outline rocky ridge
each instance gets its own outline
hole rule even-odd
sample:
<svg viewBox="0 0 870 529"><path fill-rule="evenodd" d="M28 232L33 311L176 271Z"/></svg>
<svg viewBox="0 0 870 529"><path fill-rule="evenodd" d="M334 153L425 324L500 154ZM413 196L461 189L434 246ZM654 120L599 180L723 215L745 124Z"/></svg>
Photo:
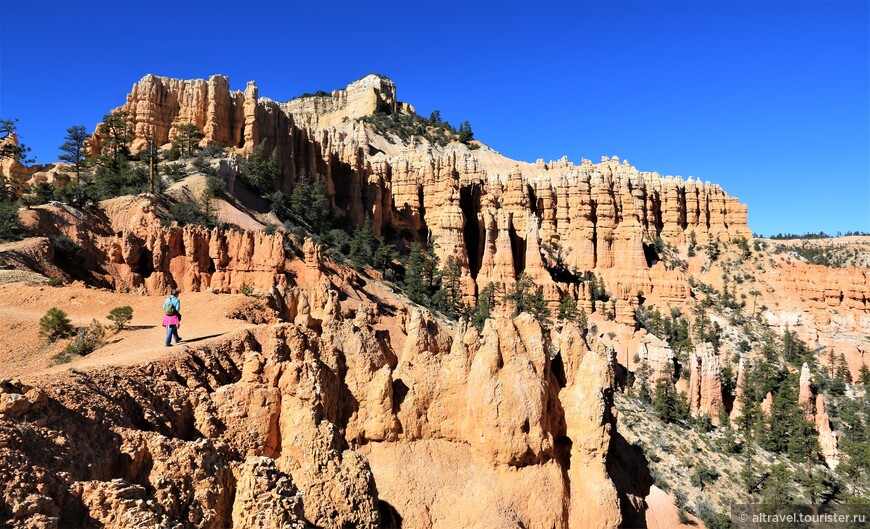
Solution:
<svg viewBox="0 0 870 529"><path fill-rule="evenodd" d="M376 236L389 231L411 239L437 240L436 251L442 260L453 255L461 265L463 290L470 298L491 281L510 283L523 271L544 276L533 247L557 248L568 268L601 271L616 296L616 314L623 323L629 322L638 303L638 293L682 300L689 295L683 278L650 262L644 249L655 237L671 243L750 237L745 207L716 185L642 172L615 157L576 165L568 161L526 163L510 160L485 147L476 152L456 143L445 148L426 144L416 147L397 145L378 136L357 118L377 112L388 114L413 113L413 108L398 101L393 82L373 74L329 95L302 97L282 104L260 97L252 82L243 92L229 92L227 77L187 81L148 75L136 84L121 109L128 113L131 130L135 131L134 150L153 136L160 145L172 140L181 124L194 123L205 133L204 143L221 143L244 153L263 141L268 151L278 149L283 177L278 187L287 192L298 179L323 174L335 212L360 225L365 216L371 216ZM573 293L568 285L553 282L547 292L554 303L568 293L589 304L582 290ZM91 147L98 150L101 138L95 134Z"/></svg>

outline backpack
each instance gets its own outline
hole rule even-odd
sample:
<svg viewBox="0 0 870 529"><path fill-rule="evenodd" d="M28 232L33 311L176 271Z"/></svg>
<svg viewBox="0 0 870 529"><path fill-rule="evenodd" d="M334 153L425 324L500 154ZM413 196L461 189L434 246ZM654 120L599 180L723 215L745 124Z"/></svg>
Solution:
<svg viewBox="0 0 870 529"><path fill-rule="evenodd" d="M173 316L178 314L176 310L175 305L172 301L171 297L166 299L163 306L164 313L168 316Z"/></svg>

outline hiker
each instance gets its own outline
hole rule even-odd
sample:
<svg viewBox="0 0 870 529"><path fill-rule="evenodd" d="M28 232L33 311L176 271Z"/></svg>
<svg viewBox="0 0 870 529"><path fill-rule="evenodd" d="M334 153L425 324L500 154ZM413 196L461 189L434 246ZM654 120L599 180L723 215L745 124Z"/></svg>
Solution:
<svg viewBox="0 0 870 529"><path fill-rule="evenodd" d="M165 300L163 306L164 314L162 326L167 327L167 333L164 346L169 347L174 336L176 345L182 341L178 333L181 321L181 306L178 297L180 290L173 289L170 296Z"/></svg>

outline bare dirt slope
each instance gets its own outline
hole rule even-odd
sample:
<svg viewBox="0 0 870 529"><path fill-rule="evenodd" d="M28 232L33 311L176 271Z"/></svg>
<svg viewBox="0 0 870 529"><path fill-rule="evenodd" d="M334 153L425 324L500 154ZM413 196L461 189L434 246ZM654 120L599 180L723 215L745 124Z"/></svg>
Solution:
<svg viewBox="0 0 870 529"><path fill-rule="evenodd" d="M58 373L74 368L81 368L102 365L128 365L155 359L169 352L194 344L199 344L247 326L245 322L225 317L226 311L244 301L246 296L198 292L181 294L183 321L179 334L184 340L180 346L167 348L163 344L166 329L161 326L163 297L119 293L82 287L70 286L57 288L33 282L0 283L0 318L4 323L4 332L0 334L0 378L16 377L25 378L39 374ZM112 308L127 305L133 308L133 318L128 328L116 334L111 330L107 331L106 345L87 356L75 358L71 363L52 366L52 357L63 349L68 340L62 340L52 344L39 337L39 321L49 308L56 307L66 312L74 326L85 326L95 319L107 327L112 323L105 318Z"/></svg>

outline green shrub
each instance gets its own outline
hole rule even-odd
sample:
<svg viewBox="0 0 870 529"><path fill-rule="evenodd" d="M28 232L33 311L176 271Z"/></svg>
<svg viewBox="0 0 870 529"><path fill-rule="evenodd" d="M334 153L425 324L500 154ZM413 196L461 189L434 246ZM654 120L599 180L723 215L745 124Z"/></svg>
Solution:
<svg viewBox="0 0 870 529"><path fill-rule="evenodd" d="M226 190L226 185L225 181L221 178L215 175L208 175L206 181L206 192L212 197L221 196Z"/></svg>
<svg viewBox="0 0 870 529"><path fill-rule="evenodd" d="M180 226L184 226L190 224L211 227L215 226L215 219L208 212L204 212L199 206L193 203L182 202L171 205L168 212L163 215L163 224L168 225L175 221Z"/></svg>
<svg viewBox="0 0 870 529"><path fill-rule="evenodd" d="M719 474L716 470L701 464L694 472L691 477L691 482L693 486L704 490L706 485L719 479Z"/></svg>
<svg viewBox="0 0 870 529"><path fill-rule="evenodd" d="M212 166L209 162L202 157L198 157L194 159L193 164L194 168L199 172L207 176L212 176L216 178L217 172L216 168Z"/></svg>
<svg viewBox="0 0 870 529"><path fill-rule="evenodd" d="M0 200L0 243L14 241L22 239L27 235L26 230L20 221L18 214L18 206L13 202Z"/></svg>
<svg viewBox="0 0 870 529"><path fill-rule="evenodd" d="M63 281L61 278L55 277L50 277L47 282L48 285L54 287L59 287L63 285Z"/></svg>
<svg viewBox="0 0 870 529"><path fill-rule="evenodd" d="M239 164L240 178L253 190L261 196L267 196L276 190L280 175L277 149L273 149L269 157L265 153L265 144L261 141L246 158L241 159Z"/></svg>
<svg viewBox="0 0 870 529"><path fill-rule="evenodd" d="M92 352L103 345L104 345L105 331L104 327L96 320L92 320L91 324L87 327L79 328L73 341L68 344L63 352L71 356L84 356Z"/></svg>
<svg viewBox="0 0 870 529"><path fill-rule="evenodd" d="M84 248L73 240L72 238L65 234L60 234L50 238L51 243L54 249L56 257L60 260L68 264L75 265L79 265L84 261L85 253Z"/></svg>
<svg viewBox="0 0 870 529"><path fill-rule="evenodd" d="M116 307L111 310L107 318L114 323L116 332L122 330L127 323L132 320L133 312L132 306L123 306L121 307Z"/></svg>
<svg viewBox="0 0 870 529"><path fill-rule="evenodd" d="M543 288L536 285L530 277L523 271L505 296L505 300L513 303L515 307L514 316L516 316L523 312L527 312L533 315L541 324L548 324L551 313L543 296Z"/></svg>
<svg viewBox="0 0 870 529"><path fill-rule="evenodd" d="M489 283L480 291L475 308L472 314L472 323L478 330L482 330L486 320L489 318L492 310L495 306L499 289L497 285L493 283Z"/></svg>
<svg viewBox="0 0 870 529"><path fill-rule="evenodd" d="M181 163L168 163L163 166L163 172L168 178L174 182L176 182L182 179L187 176L187 171L185 165Z"/></svg>
<svg viewBox="0 0 870 529"><path fill-rule="evenodd" d="M227 155L227 148L224 144L220 143L206 145L206 146L201 149L201 156L207 158L225 158Z"/></svg>
<svg viewBox="0 0 870 529"><path fill-rule="evenodd" d="M240 293L246 296L253 296L254 292L254 288L253 286L246 283L244 284L243 284L239 290Z"/></svg>
<svg viewBox="0 0 870 529"><path fill-rule="evenodd" d="M39 321L40 329L39 336L47 339L48 341L53 342L58 339L71 335L73 328L67 314L63 311L57 308L51 308L46 313Z"/></svg>

